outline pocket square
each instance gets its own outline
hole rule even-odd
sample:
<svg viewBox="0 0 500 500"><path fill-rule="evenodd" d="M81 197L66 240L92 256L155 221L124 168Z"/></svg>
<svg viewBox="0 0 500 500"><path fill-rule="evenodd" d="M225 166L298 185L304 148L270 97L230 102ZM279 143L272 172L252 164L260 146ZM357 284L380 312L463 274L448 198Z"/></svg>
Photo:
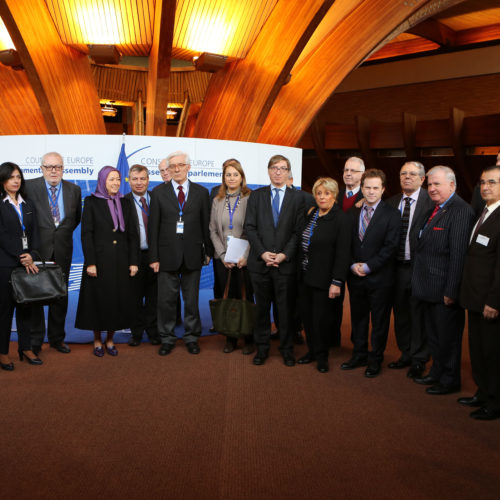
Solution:
<svg viewBox="0 0 500 500"><path fill-rule="evenodd" d="M440 231L445 229L441 227L433 227L433 230Z"/></svg>

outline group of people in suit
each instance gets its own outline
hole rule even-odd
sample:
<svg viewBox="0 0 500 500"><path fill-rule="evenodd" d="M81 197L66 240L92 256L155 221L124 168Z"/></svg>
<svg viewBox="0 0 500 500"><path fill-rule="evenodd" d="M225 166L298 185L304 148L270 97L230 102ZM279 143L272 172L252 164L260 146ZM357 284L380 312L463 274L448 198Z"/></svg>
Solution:
<svg viewBox="0 0 500 500"><path fill-rule="evenodd" d="M316 362L319 373L327 373L329 346L338 344L346 285L350 296L352 356L340 366L344 371L363 366L365 377L377 377L381 372L392 310L400 358L388 364L389 369L408 368L407 376L417 383L427 385L426 393L436 396L460 391L461 343L465 320L464 308L469 310L469 336L473 375L479 389L473 397L459 398L459 404L479 407L470 416L483 421L500 417L500 343L498 339L500 300L499 246L500 164L483 171L478 189L485 206L478 221L472 208L456 192L456 176L450 168L438 165L427 172L420 162L406 162L400 171L401 193L383 202L386 178L382 170L366 169L361 158L348 158L343 171L344 188L328 177L318 179L313 186L313 200L286 185L292 173L289 159L275 154L267 165L270 185L250 191L243 168L236 158L223 164L222 183L210 201L207 189L187 179L191 164L187 154L177 150L159 164L164 182L149 192L149 171L143 165L133 165L128 175L132 192L124 197L120 194L120 172L111 166L100 169L95 193L86 198L82 214L80 188L63 180L63 158L57 153L47 153L42 159L42 177L25 182L20 168L10 162L0 165L1 208L0 278L1 282L0 351L1 368L8 370L15 368L7 357L14 306L7 280L13 267L24 265L27 272L37 272L35 250L45 259L58 262L68 277L72 251L72 233L81 220L84 265L75 327L94 331L94 354L99 357L119 354L113 340L114 331L131 327L131 346L139 345L145 331L164 357L175 348L180 292L184 301L184 342L189 353L198 355L201 326L198 301L201 269L214 258L214 278L220 291L227 287L229 296L241 298L242 285L257 307L254 335L244 338L243 354L255 353L252 364L263 365L271 353L271 307L274 303L279 321L279 351L286 366ZM45 331L44 309L17 307L20 358L38 365ZM67 297L50 305L47 331L49 344L61 353L71 352L64 339ZM308 352L296 361L292 347L298 308L306 334ZM230 238L248 239L248 250L236 261L225 261ZM238 342L228 337L223 349L227 354L235 350ZM425 368L431 357L433 362L427 374ZM108 331L104 343L100 331Z"/></svg>

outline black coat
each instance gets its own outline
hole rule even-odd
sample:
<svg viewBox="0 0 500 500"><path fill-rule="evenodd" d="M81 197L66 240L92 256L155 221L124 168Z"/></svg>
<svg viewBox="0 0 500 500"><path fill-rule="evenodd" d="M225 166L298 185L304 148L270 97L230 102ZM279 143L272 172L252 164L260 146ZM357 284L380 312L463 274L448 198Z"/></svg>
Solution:
<svg viewBox="0 0 500 500"><path fill-rule="evenodd" d="M132 216L132 208L128 200L120 199L122 207L125 225L125 231L114 230L112 218L106 200L89 195L85 200L82 221L81 235L84 258L84 265L77 312L75 323L76 328L88 330L116 330L131 327L135 305L129 272L129 265L139 266L140 261L138 235ZM89 265L97 265L97 277L88 277L86 270Z"/></svg>
<svg viewBox="0 0 500 500"><path fill-rule="evenodd" d="M300 249L299 266L301 270L302 281L308 286L323 289L328 289L333 278L345 282L349 271L351 242L352 220L336 203L327 214L318 218L308 249L308 264L306 270L302 270L301 264L304 256L301 245ZM303 226L306 228L310 220L314 217L316 210L312 210Z"/></svg>

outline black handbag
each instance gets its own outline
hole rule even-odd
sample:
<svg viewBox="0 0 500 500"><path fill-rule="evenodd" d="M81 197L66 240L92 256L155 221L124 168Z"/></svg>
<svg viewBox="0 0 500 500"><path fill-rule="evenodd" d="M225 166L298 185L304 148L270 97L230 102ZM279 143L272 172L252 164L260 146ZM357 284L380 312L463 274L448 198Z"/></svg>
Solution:
<svg viewBox="0 0 500 500"><path fill-rule="evenodd" d="M256 318L256 305L246 299L245 275L242 273L243 278L241 281L241 293L242 299L238 299L228 298L229 288L231 277L231 269L229 269L224 294L222 299L214 299L209 301L210 308L214 329L220 333L232 338L239 338L252 333Z"/></svg>
<svg viewBox="0 0 500 500"><path fill-rule="evenodd" d="M14 269L11 274L11 281L13 292L13 297L16 303L23 304L28 304L47 305L67 295L67 289L64 274L60 266L56 264L48 264L41 258L42 264L38 267L39 273L27 273L25 267L18 267Z"/></svg>

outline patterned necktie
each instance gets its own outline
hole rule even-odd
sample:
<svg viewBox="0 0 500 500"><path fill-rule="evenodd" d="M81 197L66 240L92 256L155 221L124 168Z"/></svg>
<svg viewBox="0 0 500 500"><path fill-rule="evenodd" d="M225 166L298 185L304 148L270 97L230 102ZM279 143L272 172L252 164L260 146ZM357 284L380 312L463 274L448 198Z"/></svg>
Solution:
<svg viewBox="0 0 500 500"><path fill-rule="evenodd" d="M409 196L404 198L405 203L401 219L401 225L400 242L398 254L398 261L405 261L405 257L406 241L408 232L411 206L412 199Z"/></svg>
<svg viewBox="0 0 500 500"><path fill-rule="evenodd" d="M473 235L471 239L471 243L475 241L476 240L479 233L479 230L483 222L485 217L488 212L488 208L486 207L485 207L476 225Z"/></svg>
<svg viewBox="0 0 500 500"><path fill-rule="evenodd" d="M272 200L272 210L273 214L274 226L277 227L279 218L280 211L279 208L279 189L277 188L273 188L274 194L274 196Z"/></svg>
<svg viewBox="0 0 500 500"><path fill-rule="evenodd" d="M59 223L60 221L60 215L57 198L56 195L56 186L50 186L51 196L51 213L55 223Z"/></svg>
<svg viewBox="0 0 500 500"><path fill-rule="evenodd" d="M363 241L364 235L372 217L374 211L373 207L364 206L364 211L359 231L359 237L360 241Z"/></svg>
<svg viewBox="0 0 500 500"><path fill-rule="evenodd" d="M179 192L178 193L178 201L181 206L182 207L185 201L185 194L183 191L183 186L179 185L178 188Z"/></svg>
<svg viewBox="0 0 500 500"><path fill-rule="evenodd" d="M144 225L146 237L146 241L148 241L148 209L145 198L141 196L140 198L140 202L142 206L142 217Z"/></svg>

